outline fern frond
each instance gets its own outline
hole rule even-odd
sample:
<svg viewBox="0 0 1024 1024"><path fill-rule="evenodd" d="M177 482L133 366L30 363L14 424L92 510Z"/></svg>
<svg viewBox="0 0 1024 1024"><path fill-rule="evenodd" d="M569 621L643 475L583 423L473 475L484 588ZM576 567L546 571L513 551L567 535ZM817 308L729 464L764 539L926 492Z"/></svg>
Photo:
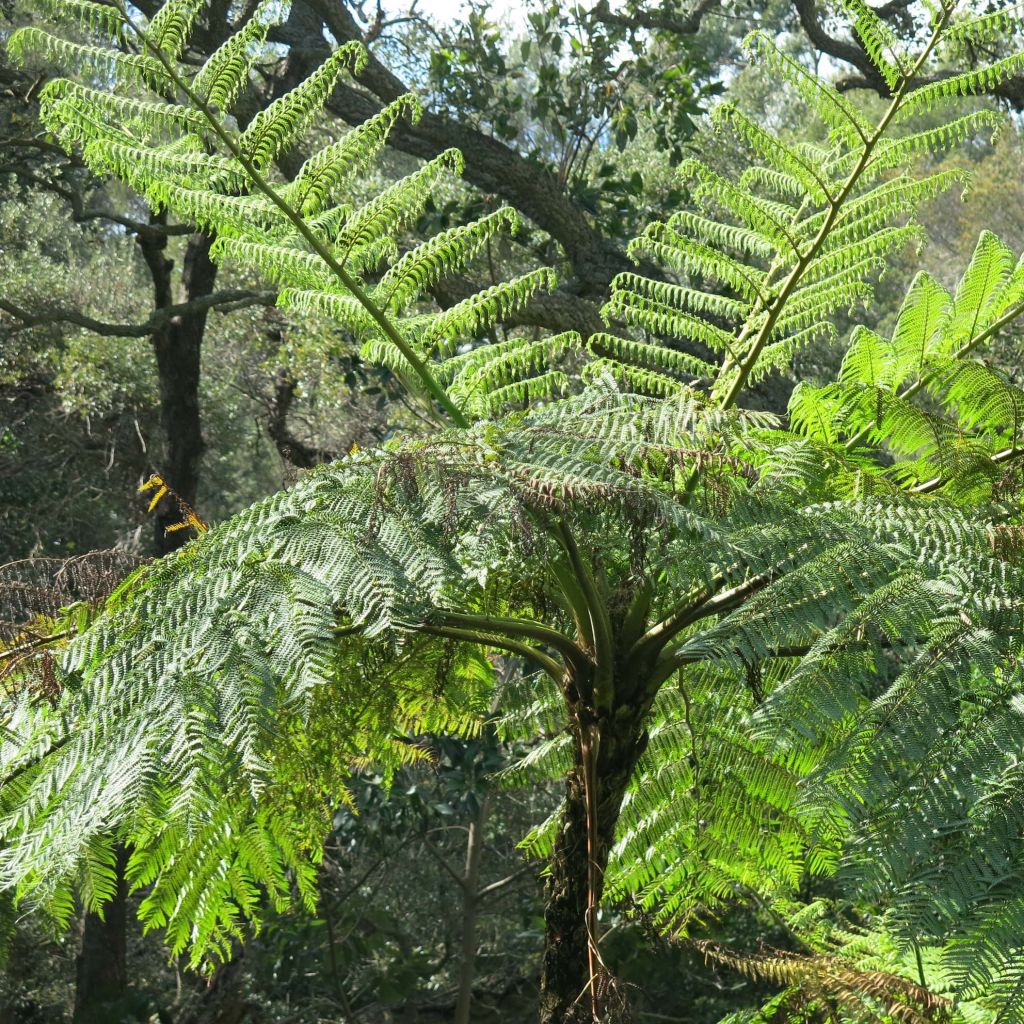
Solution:
<svg viewBox="0 0 1024 1024"><path fill-rule="evenodd" d="M257 242L220 235L211 248L211 256L216 259L228 258L256 268L268 278L278 283L301 289L315 289L327 292L335 291L335 282L328 269L317 255L288 247Z"/></svg>
<svg viewBox="0 0 1024 1024"><path fill-rule="evenodd" d="M561 388L569 382L566 375L552 369L567 352L580 350L582 343L580 335L574 332L566 332L533 343L522 339L511 339L491 345L484 345L442 363L439 375L442 380L447 380L449 393L464 408L480 410L486 416L501 407L507 395L509 401L520 401L512 395L528 393L530 387L542 388L541 384L530 383L541 376L549 376L543 388ZM498 404L492 406L492 399L496 394ZM521 388L519 392L508 391L507 388Z"/></svg>
<svg viewBox="0 0 1024 1024"><path fill-rule="evenodd" d="M571 379L565 372L552 370L506 384L486 392L485 406L478 414L493 418L524 407L539 407L542 403L564 396L570 389ZM470 408L476 411L471 404Z"/></svg>
<svg viewBox="0 0 1024 1024"><path fill-rule="evenodd" d="M969 47L1001 42L1019 32L1024 24L1024 5L1017 0L1012 1L995 10L973 16L967 13L953 20L943 38L943 47L952 55L957 56L965 52Z"/></svg>
<svg viewBox="0 0 1024 1024"><path fill-rule="evenodd" d="M297 210L305 214L315 214L323 210L337 189L371 161L385 144L391 130L400 119L407 118L414 124L422 114L421 104L415 94L405 94L386 106L377 114L351 130L338 142L324 148L307 160L282 195L294 202Z"/></svg>
<svg viewBox="0 0 1024 1024"><path fill-rule="evenodd" d="M758 358L751 371L750 379L755 383L773 372L786 369L790 366L795 355L812 343L826 338L834 341L838 336L838 332L834 324L829 321L810 318L810 322L797 326L791 323L777 332L781 337L765 346Z"/></svg>
<svg viewBox="0 0 1024 1024"><path fill-rule="evenodd" d="M401 309L414 299L422 295L434 284L445 277L460 270L493 238L501 232L515 234L520 225L519 216L512 207L503 207L467 225L448 229L407 252L382 277L375 294L380 295L385 308Z"/></svg>
<svg viewBox="0 0 1024 1024"><path fill-rule="evenodd" d="M99 33L112 40L119 40L123 35L125 27L122 15L115 6L91 0L33 0L33 6L52 17L59 17L72 23L83 29Z"/></svg>
<svg viewBox="0 0 1024 1024"><path fill-rule="evenodd" d="M628 293L670 307L686 310L691 312L735 321L743 318L750 310L749 305L717 293L701 291L641 276L633 273L625 272L618 275L612 280L611 289L613 296L620 292Z"/></svg>
<svg viewBox="0 0 1024 1024"><path fill-rule="evenodd" d="M86 144L82 156L89 167L99 174L116 174L157 206L166 204L174 187L181 186L190 189L206 188L212 183L221 188L242 191L247 178L243 167L231 158L214 156L170 146L160 148L126 144L121 142L99 139Z"/></svg>
<svg viewBox="0 0 1024 1024"><path fill-rule="evenodd" d="M742 249L757 244L749 251L768 255L778 250L798 253L798 245L790 230L796 211L787 205L776 201L764 199L734 186L730 181L696 160L682 164L679 170L681 178L697 180L698 184L694 191L694 199L704 200L727 211L746 225L745 233L736 237L745 239ZM677 224L689 228L688 220L679 220L680 214L668 223L674 228ZM717 230L729 229L730 225L720 225ZM704 231L716 231L705 224ZM712 236L709 241L718 241Z"/></svg>
<svg viewBox="0 0 1024 1024"><path fill-rule="evenodd" d="M220 236L246 238L269 245L274 237L288 227L288 221L279 208L258 196L229 196L217 191L173 185L166 185L161 194L164 205L185 220Z"/></svg>
<svg viewBox="0 0 1024 1024"><path fill-rule="evenodd" d="M343 263L349 263L360 272L376 265L374 247L384 239L392 240L396 232L418 217L434 186L445 173L457 176L462 173L463 161L461 153L455 149L445 151L411 174L385 189L373 199L353 213L334 240L334 247Z"/></svg>
<svg viewBox="0 0 1024 1024"><path fill-rule="evenodd" d="M766 163L769 169L799 182L799 194L809 195L816 203L823 203L831 198L829 187L810 161L801 156L799 152L766 131L744 114L733 103L721 103L714 109L713 118L716 125L728 125L741 137L754 154Z"/></svg>
<svg viewBox="0 0 1024 1024"><path fill-rule="evenodd" d="M364 307L353 297L322 290L287 287L278 292L278 306L303 314L312 314L326 317L353 329L361 336L374 331L374 324Z"/></svg>
<svg viewBox="0 0 1024 1024"><path fill-rule="evenodd" d="M977 335L1003 311L1000 300L1015 269L1017 261L1009 247L990 231L983 231L967 269L957 287L947 330L947 345L956 348Z"/></svg>
<svg viewBox="0 0 1024 1024"><path fill-rule="evenodd" d="M34 58L67 69L84 70L98 78L126 84L148 86L157 91L165 90L170 84L168 73L159 61L141 54L127 53L106 47L70 41L35 26L28 26L15 31L7 41L7 52L16 63L25 63Z"/></svg>
<svg viewBox="0 0 1024 1024"><path fill-rule="evenodd" d="M64 79L53 79L40 90L40 115L43 122L67 146L85 144L93 137L96 123L130 121L136 132L143 129L151 134L176 137L179 131L189 129L200 133L206 130L205 118L198 112L177 104L151 101L113 94Z"/></svg>
<svg viewBox="0 0 1024 1024"><path fill-rule="evenodd" d="M539 291L549 291L557 285L557 278L552 270L541 268L481 291L431 318L429 324L419 337L419 343L425 351L440 350L450 352L460 340L476 333L519 310Z"/></svg>
<svg viewBox="0 0 1024 1024"><path fill-rule="evenodd" d="M312 123L329 99L342 73L347 70L357 74L365 66L367 55L361 43L350 42L334 50L318 69L292 90L258 113L239 138L239 147L257 168L265 168L281 153L287 149Z"/></svg>
<svg viewBox="0 0 1024 1024"><path fill-rule="evenodd" d="M685 384L665 373L631 365L615 360L598 358L585 365L581 375L584 381L590 384L604 380L614 381L625 391L658 398L668 398L685 393Z"/></svg>
<svg viewBox="0 0 1024 1024"><path fill-rule="evenodd" d="M147 24L147 36L150 43L160 50L172 61L179 58L194 27L195 22L204 5L204 0L167 0Z"/></svg>
<svg viewBox="0 0 1024 1024"><path fill-rule="evenodd" d="M923 86L911 92L901 107L896 120L901 123L916 115L927 113L935 109L941 101L956 97L975 96L992 90L1024 70L1024 53L1017 53L969 71L949 76Z"/></svg>
<svg viewBox="0 0 1024 1024"><path fill-rule="evenodd" d="M215 110L230 111L246 84L249 74L259 57L273 18L278 9L275 0L260 0L246 24L223 43L211 54L193 78L191 83L193 90Z"/></svg>
<svg viewBox="0 0 1024 1024"><path fill-rule="evenodd" d="M744 46L754 59L761 61L768 69L793 86L802 98L837 136L850 144L865 140L870 128L835 89L812 74L798 62L778 48L772 39L764 32L754 32L744 39Z"/></svg>
<svg viewBox="0 0 1024 1024"><path fill-rule="evenodd" d="M854 18L853 27L871 61L884 79L891 92L895 91L901 80L910 70L905 57L893 32L871 8L862 0L842 0L843 5Z"/></svg>
<svg viewBox="0 0 1024 1024"><path fill-rule="evenodd" d="M950 295L929 274L921 273L916 276L899 311L893 337L894 373L892 381L893 387L897 386L912 373L921 374L929 357L938 350L938 340L947 328L950 312Z"/></svg>
<svg viewBox="0 0 1024 1024"><path fill-rule="evenodd" d="M765 276L764 272L748 266L706 245L672 231L665 224L657 223L652 225L629 244L628 253L635 259L644 256L649 256L672 268L686 273L720 280L731 287L750 303L760 298Z"/></svg>
<svg viewBox="0 0 1024 1024"><path fill-rule="evenodd" d="M679 339L696 341L717 351L728 351L734 339L732 335L704 319L636 294L637 293L623 289L613 291L611 299L602 309L602 314L607 320L620 319L630 326L642 328L655 334ZM708 366L707 370L713 373L714 367Z"/></svg>
<svg viewBox="0 0 1024 1024"><path fill-rule="evenodd" d="M911 242L922 240L923 230L915 225L897 228L889 227L876 231L865 239L828 249L808 264L802 279L812 285L831 278L837 273L853 265L860 265L866 268L874 265L883 270L886 264L884 257L903 248Z"/></svg>
<svg viewBox="0 0 1024 1024"><path fill-rule="evenodd" d="M983 131L994 133L1005 123L1005 116L996 111L982 109L960 117L936 127L899 138L885 141L879 145L867 168L867 174L872 177L883 171L902 166L919 156L933 154L951 148Z"/></svg>
<svg viewBox="0 0 1024 1024"><path fill-rule="evenodd" d="M663 372L669 370L699 378L714 372L714 367L690 354L604 333L595 333L588 338L587 346L592 352L606 363L612 359L625 364L643 369Z"/></svg>

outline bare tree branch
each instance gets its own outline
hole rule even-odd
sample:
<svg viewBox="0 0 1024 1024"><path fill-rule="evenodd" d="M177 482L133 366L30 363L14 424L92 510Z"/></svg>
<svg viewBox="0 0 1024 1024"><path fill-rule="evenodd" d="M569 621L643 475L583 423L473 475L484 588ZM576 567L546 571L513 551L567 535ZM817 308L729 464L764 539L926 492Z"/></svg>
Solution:
<svg viewBox="0 0 1024 1024"><path fill-rule="evenodd" d="M853 67L857 73L839 78L834 84L840 92L862 89L869 89L886 98L892 93L881 74L871 61L865 49L857 42L832 36L825 28L817 0L792 0L800 25L810 42L818 51ZM992 95L1007 102L1016 110L1024 110L1024 78L1017 76L1004 81L991 90ZM891 0L884 5L874 8L875 13L884 18L899 18L906 15L911 0ZM911 83L911 88L916 89L951 76L955 72L941 72L936 74L921 76Z"/></svg>
<svg viewBox="0 0 1024 1024"><path fill-rule="evenodd" d="M284 368L277 372L275 383L274 397L266 430L282 458L300 469L309 469L321 464L334 461L338 457L336 453L304 442L293 434L288 423L288 417L296 396L297 382Z"/></svg>
<svg viewBox="0 0 1024 1024"><path fill-rule="evenodd" d="M56 309L29 311L6 299L0 299L0 309L19 320L21 328L26 328L61 323L82 327L102 336L121 337L148 337L161 329L174 319L212 310L226 312L255 305L275 305L277 293L273 291L255 291L244 289L227 289L187 302L170 305L156 309L145 322L137 324L120 324L100 321L74 310Z"/></svg>

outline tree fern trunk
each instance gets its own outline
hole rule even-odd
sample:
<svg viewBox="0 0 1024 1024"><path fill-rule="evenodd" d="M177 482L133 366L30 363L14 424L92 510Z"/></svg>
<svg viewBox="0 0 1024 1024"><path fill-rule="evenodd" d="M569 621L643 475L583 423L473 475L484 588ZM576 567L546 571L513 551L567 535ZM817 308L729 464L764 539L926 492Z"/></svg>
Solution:
<svg viewBox="0 0 1024 1024"><path fill-rule="evenodd" d="M545 895L545 939L540 996L540 1024L594 1024L596 1003L600 1024L621 1024L631 1018L622 992L615 985L610 975L600 967L592 993L587 921L589 868L585 768L581 747L577 741L576 762L566 778L566 802L561 826L555 843ZM601 723L595 777L597 818L594 839L594 867L599 890L593 896L599 903L603 879L623 799L634 768L646 744L641 711L624 706Z"/></svg>

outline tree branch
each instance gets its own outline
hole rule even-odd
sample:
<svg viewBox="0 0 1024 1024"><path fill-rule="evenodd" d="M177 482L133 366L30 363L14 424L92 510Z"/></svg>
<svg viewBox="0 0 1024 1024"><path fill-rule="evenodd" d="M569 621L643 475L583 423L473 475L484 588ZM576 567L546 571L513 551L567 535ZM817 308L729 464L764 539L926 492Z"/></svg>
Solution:
<svg viewBox="0 0 1024 1024"><path fill-rule="evenodd" d="M6 299L0 299L0 309L21 321L22 328L26 328L61 323L82 327L102 336L119 337L149 337L176 318L192 315L214 309L227 312L255 305L273 306L276 302L276 291L254 291L246 289L227 289L186 302L157 308L145 322L136 324L114 323L98 320L74 310L53 309L36 312L29 311Z"/></svg>
<svg viewBox="0 0 1024 1024"><path fill-rule="evenodd" d="M432 840L426 834L422 834L419 838L429 853L436 859L439 864L460 888L465 888L466 882L464 878L453 868L442 852Z"/></svg>
<svg viewBox="0 0 1024 1024"><path fill-rule="evenodd" d="M828 34L820 17L816 0L793 0L793 5L803 30L810 42L819 51L856 68L860 74L865 87L872 89L885 96L891 95L889 88L881 74L873 64L864 49L851 40L838 39Z"/></svg>
<svg viewBox="0 0 1024 1024"><path fill-rule="evenodd" d="M476 893L477 898L481 899L509 885L524 874L532 869L534 866L528 863L522 866L507 876L501 879L484 886Z"/></svg>
<svg viewBox="0 0 1024 1024"><path fill-rule="evenodd" d="M336 453L303 442L292 433L288 425L288 417L296 395L297 382L286 370L280 369L275 380L274 397L267 426L267 431L279 453L286 461L301 469L309 469L321 464L334 461L338 457Z"/></svg>
<svg viewBox="0 0 1024 1024"><path fill-rule="evenodd" d="M720 4L720 0L701 0L686 13L662 10L648 11L640 8L626 14L611 11L608 0L601 0L590 13L593 18L602 23L634 30L638 28L656 31L665 31L677 35L694 35L699 31L704 17Z"/></svg>
<svg viewBox="0 0 1024 1024"><path fill-rule="evenodd" d="M838 78L834 84L838 91L843 92L859 89L869 89L886 98L891 96L892 92L879 71L873 64L864 48L856 41L837 38L827 33L818 9L817 0L792 0L802 29L811 43L818 51L855 68L858 73ZM1024 110L1024 78L1014 77L1000 83L991 90L991 94L1006 101L1016 110ZM891 0L884 5L873 9L882 18L905 16L911 0ZM905 90L910 92L932 83L953 76L954 71L914 76Z"/></svg>

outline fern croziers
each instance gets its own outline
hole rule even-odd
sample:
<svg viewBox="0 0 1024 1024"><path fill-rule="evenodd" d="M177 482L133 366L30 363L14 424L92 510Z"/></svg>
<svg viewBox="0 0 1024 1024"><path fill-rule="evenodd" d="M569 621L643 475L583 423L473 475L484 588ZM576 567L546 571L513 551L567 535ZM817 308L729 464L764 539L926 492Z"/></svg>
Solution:
<svg viewBox="0 0 1024 1024"><path fill-rule="evenodd" d="M728 103L713 115L750 150L751 163L735 181L696 161L683 167L691 204L631 243L644 269L617 278L605 309L607 332L487 341L490 325L511 319L555 278L542 266L439 310L429 292L518 219L504 208L403 251L399 241L439 182L461 168L450 150L361 204L345 198L399 119L418 116L418 100L402 97L283 176L274 161L313 124L340 75L360 72L364 51L348 45L242 128L230 115L278 6L268 2L197 71L181 60L201 3L173 0L145 25L115 6L72 0L51 7L108 40L85 45L30 27L10 40L15 54L44 53L106 84L54 80L41 93L44 124L97 172L117 175L152 203L216 235L214 253L277 281L283 307L336 320L423 399L437 427L319 469L141 572L64 655L58 704L14 701L2 750L2 879L25 900L67 919L76 891L93 907L111 893L114 843L130 846L129 881L143 892L142 916L194 959L228 956L265 901L314 900L312 863L349 774L370 762L391 770L418 750L403 740L419 731L472 731L490 704L495 655L517 659L525 673L504 707L503 729L536 739L543 721L562 729L536 746L518 774L565 777L565 806L526 840L549 864L540 1014L545 1024L620 1020L625 996L602 958L600 903L615 900L681 936L736 900L757 899L797 926L810 911L792 902L810 877L851 877L864 931L886 956L866 965L850 928L839 947L784 960L772 1020L831 1006L832 1020L909 1019L936 1008L957 1014L961 996L1011 1020L1022 983L1013 926L1024 870L1012 837L1023 813L1014 774L1022 607L1017 468L1020 390L977 358L1024 310L1024 265L987 232L952 295L924 274L913 282L890 337L859 326L835 383L797 389L785 419L744 409L743 391L812 339L836 335L835 315L865 298L892 255L921 238L914 211L959 177L955 171L918 175L915 161L997 124L987 108L914 132L914 116L984 90L1024 66L1021 56L922 85L936 60L954 62L995 24L929 1L918 52L901 51L872 9L849 0L855 30L892 91L877 122L759 34L748 45L824 124L827 143L787 145ZM950 857L932 872L886 845L893 814L939 836ZM966 967L965 949L984 949L980 965Z"/></svg>

